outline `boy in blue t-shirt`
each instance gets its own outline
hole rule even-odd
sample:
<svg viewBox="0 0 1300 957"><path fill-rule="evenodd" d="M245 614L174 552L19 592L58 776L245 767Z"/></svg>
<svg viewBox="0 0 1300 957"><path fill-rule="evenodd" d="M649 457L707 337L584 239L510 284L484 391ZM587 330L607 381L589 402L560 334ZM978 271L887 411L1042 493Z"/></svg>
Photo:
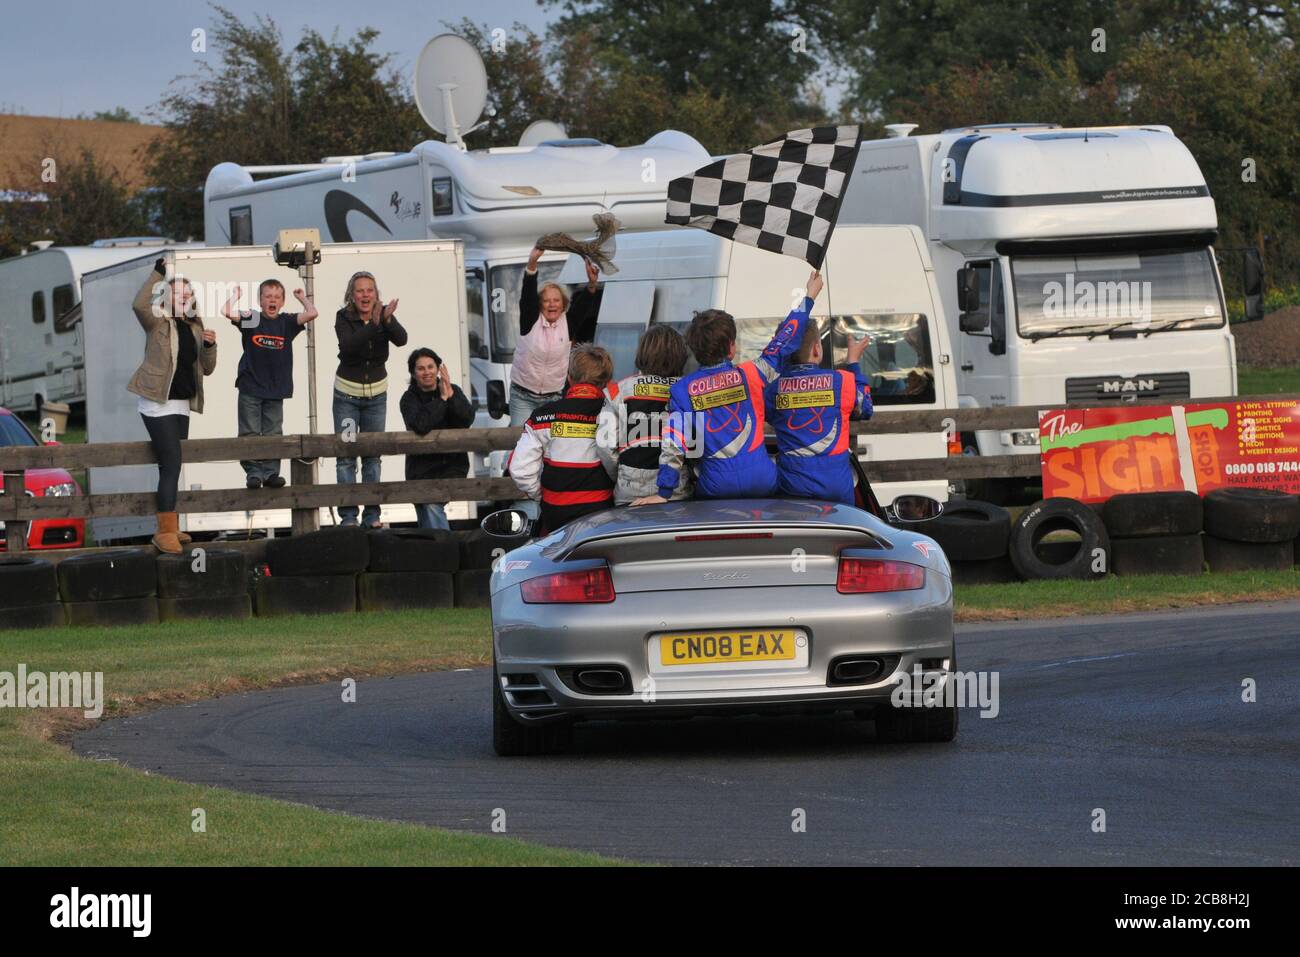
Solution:
<svg viewBox="0 0 1300 957"><path fill-rule="evenodd" d="M241 330L243 352L238 368L236 387L238 391L238 435L281 435L283 423L283 400L292 396L292 340L306 324L318 317L317 309L301 288L293 292L304 309L298 314L281 312L285 299L285 288L277 279L267 279L259 285L259 309L247 313L235 308L240 296L238 288L226 303L222 313ZM279 488L286 484L280 473L280 461L276 460L241 460L248 488L268 487Z"/></svg>

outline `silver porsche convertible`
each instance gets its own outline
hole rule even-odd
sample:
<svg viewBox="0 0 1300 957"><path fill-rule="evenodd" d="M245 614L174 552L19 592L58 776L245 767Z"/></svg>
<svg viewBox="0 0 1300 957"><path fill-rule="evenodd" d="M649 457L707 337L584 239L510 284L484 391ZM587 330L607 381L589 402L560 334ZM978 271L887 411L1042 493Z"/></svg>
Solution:
<svg viewBox="0 0 1300 957"><path fill-rule="evenodd" d="M505 552L491 579L494 676L492 697L494 746L499 755L539 754L567 747L577 720L753 713L846 711L876 723L877 738L895 741L949 741L957 731L957 712L945 690L955 669L952 584L949 563L935 541L899 524L934 514L907 499L881 518L862 509L820 501L785 499L687 501L602 511L574 521L554 533ZM484 519L484 531L503 536L523 533L524 513L507 509Z"/></svg>

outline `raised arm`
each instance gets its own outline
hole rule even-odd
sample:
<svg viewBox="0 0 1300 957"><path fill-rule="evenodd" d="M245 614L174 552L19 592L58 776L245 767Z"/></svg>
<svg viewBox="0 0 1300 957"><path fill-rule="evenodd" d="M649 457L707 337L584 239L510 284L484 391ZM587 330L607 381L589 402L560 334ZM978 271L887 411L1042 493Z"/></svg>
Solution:
<svg viewBox="0 0 1300 957"><path fill-rule="evenodd" d="M166 318L165 310L155 310L156 291L159 284L165 282L165 261L160 257L155 263L153 270L134 298L132 305L133 311L144 330L151 330ZM167 296L165 287L162 296Z"/></svg>
<svg viewBox="0 0 1300 957"><path fill-rule="evenodd" d="M519 336L526 336L539 318L540 310L540 301L538 293L538 282L537 265L542 253L541 249L533 248L522 278L519 306Z"/></svg>
<svg viewBox="0 0 1300 957"><path fill-rule="evenodd" d="M807 282L805 297L780 325L766 347L753 363L766 382L771 382L781 375L789 364L789 360L798 350L802 342L816 297L824 286L819 272L814 271Z"/></svg>
<svg viewBox="0 0 1300 957"><path fill-rule="evenodd" d="M588 260L586 267L588 283L573 295L567 315L571 343L577 344L594 341L600 306L603 296L603 288L598 286L598 268Z"/></svg>
<svg viewBox="0 0 1300 957"><path fill-rule="evenodd" d="M319 313L312 299L306 295L303 289L295 289L293 293L303 308L298 317L297 321L300 326L304 326L308 323L318 318Z"/></svg>

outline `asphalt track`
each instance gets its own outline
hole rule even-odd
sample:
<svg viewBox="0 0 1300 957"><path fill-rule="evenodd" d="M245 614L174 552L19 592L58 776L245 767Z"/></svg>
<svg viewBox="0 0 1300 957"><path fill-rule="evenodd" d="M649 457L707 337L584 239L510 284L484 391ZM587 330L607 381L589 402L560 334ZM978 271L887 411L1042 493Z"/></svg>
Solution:
<svg viewBox="0 0 1300 957"><path fill-rule="evenodd" d="M1300 602L958 628L959 667L999 672L1000 714L991 719L965 708L957 741L947 745L890 745L875 743L873 724L846 718L740 718L580 726L571 755L499 760L490 747L487 670L447 672L360 681L355 703L343 703L336 684L237 695L108 722L76 737L76 751L196 783L216 785L345 812L489 834L498 808L510 836L635 859L677 863L784 864L916 864L1247 865L1300 863ZM1242 681L1257 682L1257 703L1242 703ZM1105 812L1105 832L1093 830L1098 808ZM796 809L803 810L807 830L795 831Z"/></svg>

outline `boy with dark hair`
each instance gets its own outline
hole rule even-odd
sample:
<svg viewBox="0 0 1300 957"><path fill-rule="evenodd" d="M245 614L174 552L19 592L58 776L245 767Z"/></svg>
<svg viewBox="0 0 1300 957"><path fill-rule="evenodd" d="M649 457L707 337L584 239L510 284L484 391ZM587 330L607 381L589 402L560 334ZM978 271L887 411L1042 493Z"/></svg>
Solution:
<svg viewBox="0 0 1300 957"><path fill-rule="evenodd" d="M792 364L765 389L765 404L778 439L777 471L779 492L783 495L854 504L854 480L851 458L852 454L849 420L871 418L872 408L869 380L859 369L859 361L870 340L867 336L847 342L848 363L835 370L822 368L823 349L817 324L811 322Z"/></svg>
<svg viewBox="0 0 1300 957"><path fill-rule="evenodd" d="M759 498L774 495L777 487L776 469L765 449L765 411L763 389L781 374L804 338L814 301L824 285L819 272L814 271L807 282L805 298L785 319L758 358L733 366L737 333L734 319L724 311L713 309L696 314L684 338L701 367L672 385L667 409L669 424L663 429L657 494L634 500L633 505L658 504L669 500L684 481L688 428L698 451L696 498Z"/></svg>
<svg viewBox="0 0 1300 957"><path fill-rule="evenodd" d="M614 484L612 471L603 463L596 444L598 418L605 402L604 388L613 376L613 362L606 349L583 343L572 350L568 371L568 386L563 396L536 409L530 416L507 465L511 477L528 499L541 501L538 534L548 534L576 518L612 506Z"/></svg>
<svg viewBox="0 0 1300 957"><path fill-rule="evenodd" d="M246 313L235 308L242 293L238 287L223 307L223 315L240 329L243 351L238 368L236 386L238 393L238 435L281 435L283 424L283 400L293 395L291 342L307 323L318 317L317 309L301 288L293 291L303 308L299 314L281 312L285 299L285 288L279 280L269 279L261 283L258 291L259 309ZM278 460L241 460L248 488L279 488L285 485Z"/></svg>

